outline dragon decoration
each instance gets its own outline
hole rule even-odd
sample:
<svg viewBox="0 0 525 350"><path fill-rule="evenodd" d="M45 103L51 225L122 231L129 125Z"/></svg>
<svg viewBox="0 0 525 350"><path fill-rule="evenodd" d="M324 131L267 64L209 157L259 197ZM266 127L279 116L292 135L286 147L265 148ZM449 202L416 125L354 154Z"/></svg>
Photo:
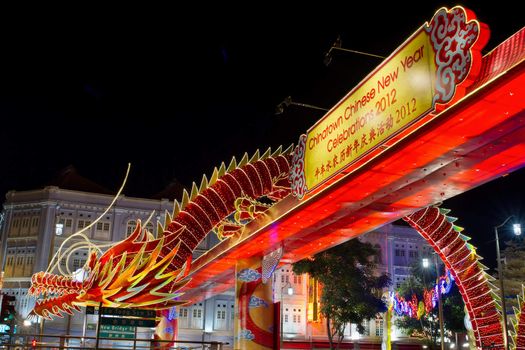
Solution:
<svg viewBox="0 0 525 350"><path fill-rule="evenodd" d="M450 271L462 296L469 317L472 325L472 329L476 340L476 346L480 348L489 347L500 349L504 348L500 309L500 299L494 291L498 289L491 282L495 279L486 273L487 267L482 264L474 246L468 242L471 238L461 233L464 229L453 223L458 219L447 215L451 210L432 206L419 210L403 219L422 235L440 257Z"/></svg>
<svg viewBox="0 0 525 350"><path fill-rule="evenodd" d="M513 320L513 324L514 328L512 333L512 350L521 350L525 349L525 289L522 284L522 294L517 296L519 308L520 309L514 308L515 319Z"/></svg>
<svg viewBox="0 0 525 350"><path fill-rule="evenodd" d="M234 156L228 168L223 162L219 168L215 168L209 181L204 175L200 187L193 183L191 194L184 190L181 202L175 201L172 216L167 211L164 225L158 224L158 238L142 228L140 220L130 236L114 245L99 257L95 250L91 252L84 268L85 278L80 282L69 276L56 275L48 272L39 272L33 275L29 294L38 299L29 317L40 316L44 318L63 317L63 313L72 314L74 310L80 311L80 306L101 306L114 307L155 309L160 310L184 303L179 292L189 281L188 275L193 251L209 232L214 231L220 239L239 234L248 221L264 213L270 206L290 193L289 175L293 146L283 151L280 146L273 154L269 148L262 156L258 150L250 159L246 153L238 164Z"/></svg>

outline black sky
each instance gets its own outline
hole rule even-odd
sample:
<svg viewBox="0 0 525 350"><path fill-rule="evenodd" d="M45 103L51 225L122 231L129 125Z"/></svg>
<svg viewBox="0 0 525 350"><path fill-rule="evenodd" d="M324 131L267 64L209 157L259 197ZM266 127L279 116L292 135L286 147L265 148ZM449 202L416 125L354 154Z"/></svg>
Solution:
<svg viewBox="0 0 525 350"><path fill-rule="evenodd" d="M114 191L118 188L128 162L132 162L131 175L124 193L133 196L148 197L162 190L174 177L187 186L219 164L243 153L293 143L321 116L322 112L291 106L281 115L274 115L275 106L289 95L295 101L330 108L380 62L373 58L336 52L330 66L323 65L323 56L339 34L344 47L387 56L442 6L450 7L458 3L427 1L409 5L398 1L386 5L352 2L345 5L327 3L284 8L282 4L258 3L247 5L214 5L198 4L179 8L154 5L113 9L103 7L7 10L0 12L0 138L2 144L0 178L0 194L12 189L24 190L42 187L62 168L73 164L81 174ZM480 231L480 237L490 237L492 226L505 219L509 213L518 213L523 210L522 170L503 179L446 202L460 218L459 224ZM514 1L487 2L469 1L460 3L475 11L479 19L491 27L492 35L485 52L524 26L523 14ZM473 242L478 245L490 255L491 243Z"/></svg>

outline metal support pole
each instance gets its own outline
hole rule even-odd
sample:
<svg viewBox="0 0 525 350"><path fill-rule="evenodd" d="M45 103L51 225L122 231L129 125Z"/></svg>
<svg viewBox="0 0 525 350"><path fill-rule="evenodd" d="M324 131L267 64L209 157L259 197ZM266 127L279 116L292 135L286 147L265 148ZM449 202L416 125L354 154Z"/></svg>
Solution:
<svg viewBox="0 0 525 350"><path fill-rule="evenodd" d="M440 332L441 346L441 350L444 350L444 324L442 301L441 294L440 275L438 267L437 256L437 254L434 254L434 260L437 277L438 297L438 308L439 318Z"/></svg>
<svg viewBox="0 0 525 350"><path fill-rule="evenodd" d="M83 323L81 347L84 348L86 343L86 338L85 340L86 335L87 321L87 313L84 307L84 314Z"/></svg>
<svg viewBox="0 0 525 350"><path fill-rule="evenodd" d="M283 319L284 314L283 297L283 287L281 287L280 304L280 349L282 350L284 342L283 341L283 331L284 323Z"/></svg>
<svg viewBox="0 0 525 350"><path fill-rule="evenodd" d="M502 324L504 346L506 350L510 350L509 347L508 335L507 326L507 316L505 300L505 296L503 278L503 272L501 264L499 241L498 228L506 224L511 217L508 217L501 225L494 227L496 243L497 255L497 259L498 275L500 287L500 293L502 310L503 318L503 326Z"/></svg>

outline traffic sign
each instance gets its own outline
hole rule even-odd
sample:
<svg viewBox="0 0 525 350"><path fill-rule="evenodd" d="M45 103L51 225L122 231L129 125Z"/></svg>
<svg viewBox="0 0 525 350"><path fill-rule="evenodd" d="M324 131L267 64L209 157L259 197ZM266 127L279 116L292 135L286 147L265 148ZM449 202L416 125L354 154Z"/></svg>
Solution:
<svg viewBox="0 0 525 350"><path fill-rule="evenodd" d="M138 327L155 327L156 322L155 319L148 319L130 318L110 317L100 317L100 324L103 325L125 326Z"/></svg>
<svg viewBox="0 0 525 350"><path fill-rule="evenodd" d="M100 329L100 337L112 338L127 339L133 339L135 336L135 327L131 326L119 325L113 325L101 324Z"/></svg>
<svg viewBox="0 0 525 350"><path fill-rule="evenodd" d="M102 332L102 331L98 334L103 338L107 338L126 339L132 339L135 337L134 332L130 333L120 332Z"/></svg>
<svg viewBox="0 0 525 350"><path fill-rule="evenodd" d="M100 315L123 316L127 316L147 318L156 318L156 311L154 310L141 309L125 308L120 308L102 307L100 311Z"/></svg>
<svg viewBox="0 0 525 350"><path fill-rule="evenodd" d="M100 331L111 332L123 332L134 333L134 331L135 327L130 326L118 325L109 325L101 324Z"/></svg>

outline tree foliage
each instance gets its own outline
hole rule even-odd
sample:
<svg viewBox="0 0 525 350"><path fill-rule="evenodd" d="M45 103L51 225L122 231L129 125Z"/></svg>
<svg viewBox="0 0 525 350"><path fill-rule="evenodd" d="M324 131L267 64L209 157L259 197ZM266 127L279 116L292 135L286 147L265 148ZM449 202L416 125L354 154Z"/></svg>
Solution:
<svg viewBox="0 0 525 350"><path fill-rule="evenodd" d="M335 247L293 264L293 270L295 274L307 273L312 277L318 279L322 286L321 303L320 311L326 320L330 345L333 350L334 336L337 340L337 349L344 336L344 328L351 323L357 324L359 333L364 333L363 321L374 318L378 313L386 311L386 306L381 297L383 289L389 285L390 281L386 274L377 274L375 261L380 252L369 243L363 243L357 239L353 239Z"/></svg>
<svg viewBox="0 0 525 350"><path fill-rule="evenodd" d="M437 305L430 313L423 315L419 320L406 316L399 317L395 322L396 326L402 329L409 335L422 337L430 348L437 348L438 340L440 337L440 330L438 309ZM423 293L425 289L430 290L435 284L438 273L433 264L427 268L422 268L421 264L418 262L411 266L411 276L405 281L401 285L396 291L407 300L410 300L414 294L420 302L423 300ZM451 290L448 294L442 296L445 334L449 334L452 332L465 332L464 323L464 304L457 287L453 286ZM444 274L443 270L439 270L440 276Z"/></svg>
<svg viewBox="0 0 525 350"><path fill-rule="evenodd" d="M518 304L516 296L521 295L522 289L522 284L525 284L525 244L522 238L517 238L511 241L505 242L506 246L502 253L504 259L503 272L507 311L511 311L513 307L518 307Z"/></svg>

